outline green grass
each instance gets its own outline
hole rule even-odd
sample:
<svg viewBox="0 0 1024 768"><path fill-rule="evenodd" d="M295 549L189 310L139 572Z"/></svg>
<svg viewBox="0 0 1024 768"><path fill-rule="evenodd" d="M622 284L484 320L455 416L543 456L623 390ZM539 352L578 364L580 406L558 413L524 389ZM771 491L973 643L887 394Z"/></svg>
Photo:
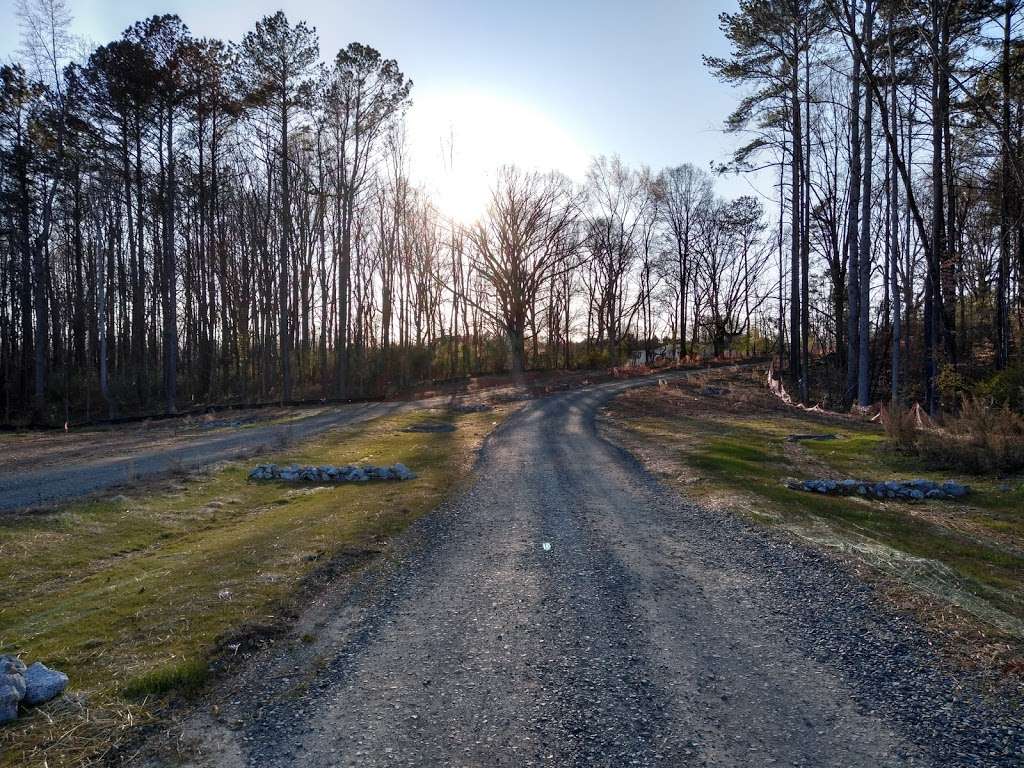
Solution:
<svg viewBox="0 0 1024 768"><path fill-rule="evenodd" d="M135 699L196 690L204 682L212 649L247 628L279 624L302 580L321 564L353 552L358 561L440 502L471 464L474 451L500 414L432 414L388 417L355 427L333 430L312 441L195 478L151 484L115 497L74 504L48 514L30 514L6 519L0 531L0 653L20 653L29 663L38 659L69 674L72 691L86 694L94 710L146 716L130 707ZM306 464L404 463L418 473L414 481L343 485L318 488L248 481L247 469L265 461ZM37 714L0 731L0 766L42 763L38 752L58 731ZM423 418L453 420L459 429L449 433L410 433L402 428ZM78 753L60 748L46 755L50 766L75 764Z"/></svg>
<svg viewBox="0 0 1024 768"><path fill-rule="evenodd" d="M209 677L209 667L205 660L196 658L171 665L162 666L131 679L122 687L122 693L125 697L137 699L149 696L158 696L173 692L187 694L194 693L201 689Z"/></svg>
<svg viewBox="0 0 1024 768"><path fill-rule="evenodd" d="M759 523L781 527L819 545L851 552L865 562L934 595L938 595L1020 637L1024 626L1024 489L1003 490L1005 479L966 477L975 492L963 502L938 501L914 504L817 495L787 488L783 479L827 476L877 480L918 477L945 480L951 475L925 470L906 455L890 450L881 431L869 424L825 424L811 416L757 413L753 408L743 409L743 417L715 412L713 403L699 415L644 413L642 398L652 393L640 391L625 394L610 410L614 424L629 445L655 451L664 476L679 480L682 492L704 500L750 513ZM838 440L785 443L789 433L839 433Z"/></svg>

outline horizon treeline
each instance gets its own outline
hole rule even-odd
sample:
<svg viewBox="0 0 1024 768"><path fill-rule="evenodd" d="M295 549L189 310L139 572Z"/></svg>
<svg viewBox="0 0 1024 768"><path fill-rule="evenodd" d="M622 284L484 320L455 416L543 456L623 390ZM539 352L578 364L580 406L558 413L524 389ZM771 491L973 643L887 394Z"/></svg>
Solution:
<svg viewBox="0 0 1024 768"><path fill-rule="evenodd" d="M599 367L666 357L773 354L801 399L843 408L884 398L898 404L919 400L934 414L978 382L1002 377L1006 396L1024 400L1021 330L1024 319L1024 221L1021 204L1024 59L1021 1L744 0L720 21L731 55L705 59L710 72L738 88L740 103L725 125L744 141L720 172L752 173L776 198L719 198L712 173L689 164L655 171L599 156L583 180L510 166L498 170L485 211L475 223L447 217L417 178L404 133L414 86L398 63L364 43L321 52L315 28L277 13L257 20L239 42L196 38L176 15L154 16L132 25L117 39L84 52L70 33L71 14L63 0L19 0L24 35L17 62L0 67L0 422L12 424L165 412L198 405L378 396L431 379L535 368Z"/></svg>
<svg viewBox="0 0 1024 768"><path fill-rule="evenodd" d="M757 290L769 257L762 206L756 199L719 200L710 174L687 164L658 174L626 167L618 158L597 158L582 185L559 174L504 167L498 172L486 211L477 223L456 222L440 213L427 192L412 181L403 131L413 86L397 62L358 42L325 56L314 28L281 12L260 19L238 43L194 37L176 15L156 15L132 25L118 39L74 56L70 11L62 0L23 0L21 62L0 68L0 422L39 423L165 411L202 404L375 396L428 379L531 368L611 365L681 335L685 354L698 349L720 353L759 322L762 351L770 349L770 319L757 314L767 292Z"/></svg>
<svg viewBox="0 0 1024 768"><path fill-rule="evenodd" d="M1021 330L1024 323L1024 144L1024 55L1021 0L741 0L737 11L720 15L721 28L732 48L728 57L705 57L705 64L723 81L741 88L743 97L725 127L746 138L728 165L739 172L757 167L776 175L778 238L776 314L780 357L803 402L823 399L833 405L921 402L931 414L958 407L958 397L971 391L997 394L996 399L1024 406L1024 370Z"/></svg>

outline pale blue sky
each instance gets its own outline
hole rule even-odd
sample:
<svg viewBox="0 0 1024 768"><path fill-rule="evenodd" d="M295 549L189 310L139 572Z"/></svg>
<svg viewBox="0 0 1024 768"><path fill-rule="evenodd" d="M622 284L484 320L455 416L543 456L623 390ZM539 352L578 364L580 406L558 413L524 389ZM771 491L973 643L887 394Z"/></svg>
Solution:
<svg viewBox="0 0 1024 768"><path fill-rule="evenodd" d="M727 51L717 23L718 12L735 7L735 1L636 0L632 2L570 0L522 0L518 2L378 0L305 1L282 4L291 20L304 19L318 28L322 54L327 58L353 39L370 44L396 60L415 83L410 129L411 157L423 176L438 175L429 167L439 153L440 133L455 132L455 147L466 149L468 174L498 158L530 165L556 165L577 178L588 155L617 153L632 164L646 163L654 168L689 161L701 166L725 157L737 139L720 133L722 121L739 96L712 78L702 65L702 54ZM154 13L177 12L196 35L238 40L258 17L282 7L280 0L138 0L67 0L75 17L74 32L100 43L112 39L133 21ZM17 45L18 31L12 0L0 7L0 55L10 59ZM722 180L721 189L733 195L751 191L746 180Z"/></svg>

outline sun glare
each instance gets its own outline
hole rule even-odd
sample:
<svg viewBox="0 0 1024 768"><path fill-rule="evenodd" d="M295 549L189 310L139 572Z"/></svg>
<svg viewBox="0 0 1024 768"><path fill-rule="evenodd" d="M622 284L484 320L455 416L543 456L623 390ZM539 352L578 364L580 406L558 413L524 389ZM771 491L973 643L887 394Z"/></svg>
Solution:
<svg viewBox="0 0 1024 768"><path fill-rule="evenodd" d="M550 116L531 106L484 91L459 90L420 93L409 114L412 175L431 192L443 214L465 224L474 222L486 209L495 175L501 165L514 164L527 169L544 171L558 169L578 179L583 176L590 159L586 150Z"/></svg>

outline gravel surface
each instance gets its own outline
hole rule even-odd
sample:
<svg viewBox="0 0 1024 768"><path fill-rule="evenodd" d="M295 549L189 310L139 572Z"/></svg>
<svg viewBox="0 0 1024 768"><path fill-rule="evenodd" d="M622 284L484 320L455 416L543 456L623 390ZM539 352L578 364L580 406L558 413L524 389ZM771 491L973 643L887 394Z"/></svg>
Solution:
<svg viewBox="0 0 1024 768"><path fill-rule="evenodd" d="M798 766L1022 766L1024 739L1021 713L975 698L970 683L944 669L917 625L884 609L872 591L835 562L786 539L684 502L596 432L596 407L628 384L614 384L533 401L499 427L485 445L470 488L417 525L401 546L405 554L359 575L349 588L325 595L302 625L312 635L261 652L185 728L195 766Z"/></svg>

